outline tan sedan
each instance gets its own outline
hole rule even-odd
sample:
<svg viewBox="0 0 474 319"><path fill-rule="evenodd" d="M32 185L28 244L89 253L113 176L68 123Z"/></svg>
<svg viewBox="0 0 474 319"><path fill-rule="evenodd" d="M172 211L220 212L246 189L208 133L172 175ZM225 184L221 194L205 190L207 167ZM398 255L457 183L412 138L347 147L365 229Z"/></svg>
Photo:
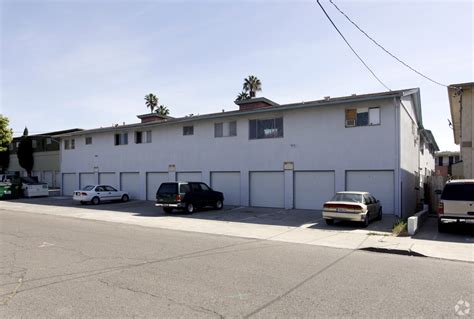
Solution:
<svg viewBox="0 0 474 319"><path fill-rule="evenodd" d="M362 222L366 228L371 220L382 220L382 208L379 201L368 192L361 192L345 191L336 193L332 199L324 204L322 215L328 225L332 225L335 220L344 220Z"/></svg>

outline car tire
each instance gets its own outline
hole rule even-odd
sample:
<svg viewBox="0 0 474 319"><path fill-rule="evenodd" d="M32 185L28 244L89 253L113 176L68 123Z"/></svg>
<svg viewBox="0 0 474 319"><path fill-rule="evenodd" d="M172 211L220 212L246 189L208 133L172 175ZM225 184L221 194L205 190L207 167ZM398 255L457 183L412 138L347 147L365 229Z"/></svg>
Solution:
<svg viewBox="0 0 474 319"><path fill-rule="evenodd" d="M166 214L169 214L173 212L173 208L169 207L164 207L163 210Z"/></svg>
<svg viewBox="0 0 474 319"><path fill-rule="evenodd" d="M195 211L195 205L194 207L193 203L187 203L185 207L185 209L186 213L191 214L193 214Z"/></svg>
<svg viewBox="0 0 474 319"><path fill-rule="evenodd" d="M365 220L362 222L363 227L365 228L369 226L370 219L370 215L367 213Z"/></svg>
<svg viewBox="0 0 474 319"><path fill-rule="evenodd" d="M125 194L124 194L121 199L122 202L128 202L129 200L129 196Z"/></svg>
<svg viewBox="0 0 474 319"><path fill-rule="evenodd" d="M383 215L382 208L380 208L376 219L378 221L382 220Z"/></svg>
<svg viewBox="0 0 474 319"><path fill-rule="evenodd" d="M439 219L438 220L438 232L441 233L445 233L446 231L446 224L441 221L443 220Z"/></svg>
<svg viewBox="0 0 474 319"><path fill-rule="evenodd" d="M326 224L329 225L333 225L334 224L334 220L332 219L325 219Z"/></svg>
<svg viewBox="0 0 474 319"><path fill-rule="evenodd" d="M91 201L92 204L97 205L100 203L100 198L96 196L97 197L93 197Z"/></svg>
<svg viewBox="0 0 474 319"><path fill-rule="evenodd" d="M223 207L223 202L221 200L217 200L215 204L213 205L214 207L214 209L219 210L221 210Z"/></svg>

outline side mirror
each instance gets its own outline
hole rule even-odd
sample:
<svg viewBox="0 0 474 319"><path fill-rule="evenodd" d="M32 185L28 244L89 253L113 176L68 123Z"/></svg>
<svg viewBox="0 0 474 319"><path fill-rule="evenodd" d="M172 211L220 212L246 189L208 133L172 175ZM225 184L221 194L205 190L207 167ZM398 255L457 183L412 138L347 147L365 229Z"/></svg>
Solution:
<svg viewBox="0 0 474 319"><path fill-rule="evenodd" d="M435 191L436 196L437 195L441 195L442 191L438 189L436 190Z"/></svg>

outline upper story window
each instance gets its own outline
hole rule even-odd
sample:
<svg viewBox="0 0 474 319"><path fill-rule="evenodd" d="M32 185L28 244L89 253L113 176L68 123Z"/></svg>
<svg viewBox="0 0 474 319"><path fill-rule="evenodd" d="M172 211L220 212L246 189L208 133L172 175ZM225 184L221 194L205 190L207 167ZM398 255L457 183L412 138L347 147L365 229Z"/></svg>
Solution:
<svg viewBox="0 0 474 319"><path fill-rule="evenodd" d="M237 136L237 132L236 121L230 121L232 122L216 123L215 124L215 137L222 137Z"/></svg>
<svg viewBox="0 0 474 319"><path fill-rule="evenodd" d="M363 108L351 108L345 110L345 126L348 127L365 126L380 125L381 122L380 117L380 107L372 107L370 108L367 107Z"/></svg>
<svg viewBox="0 0 474 319"><path fill-rule="evenodd" d="M85 140L85 144L87 145L91 145L92 143L92 137L86 137Z"/></svg>
<svg viewBox="0 0 474 319"><path fill-rule="evenodd" d="M75 139L65 139L64 142L64 149L66 150L75 149Z"/></svg>
<svg viewBox="0 0 474 319"><path fill-rule="evenodd" d="M116 133L114 137L114 144L117 145L127 145L128 143L128 133Z"/></svg>
<svg viewBox="0 0 474 319"><path fill-rule="evenodd" d="M150 131L144 131L146 132L140 131L136 131L135 134L135 143L138 144L147 143L151 143L152 141L152 132Z"/></svg>
<svg viewBox="0 0 474 319"><path fill-rule="evenodd" d="M46 138L46 144L48 145L52 144L52 139L50 138Z"/></svg>
<svg viewBox="0 0 474 319"><path fill-rule="evenodd" d="M32 141L32 148L36 149L38 145L38 141L34 139Z"/></svg>
<svg viewBox="0 0 474 319"><path fill-rule="evenodd" d="M183 126L183 135L194 135L194 127L192 126Z"/></svg>
<svg viewBox="0 0 474 319"><path fill-rule="evenodd" d="M249 139L257 139L274 138L283 137L283 117L278 118L249 120Z"/></svg>
<svg viewBox="0 0 474 319"><path fill-rule="evenodd" d="M443 158L444 157L440 156L438 158L438 166L443 166Z"/></svg>

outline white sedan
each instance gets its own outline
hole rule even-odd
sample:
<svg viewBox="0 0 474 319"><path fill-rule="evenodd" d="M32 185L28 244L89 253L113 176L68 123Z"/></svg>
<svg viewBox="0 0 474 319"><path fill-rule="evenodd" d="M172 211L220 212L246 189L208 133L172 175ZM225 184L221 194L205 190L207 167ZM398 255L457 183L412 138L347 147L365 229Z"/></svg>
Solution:
<svg viewBox="0 0 474 319"><path fill-rule="evenodd" d="M354 192L346 191L336 193L332 199L324 204L322 215L328 225L332 225L335 220L345 220L361 222L367 227L371 219L382 220L382 208L379 200L375 199L369 192Z"/></svg>
<svg viewBox="0 0 474 319"><path fill-rule="evenodd" d="M127 202L129 199L129 194L123 191L120 191L109 185L89 185L80 190L74 191L73 196L73 200L78 201L82 204L89 202L95 205L99 204L102 201L118 201Z"/></svg>

